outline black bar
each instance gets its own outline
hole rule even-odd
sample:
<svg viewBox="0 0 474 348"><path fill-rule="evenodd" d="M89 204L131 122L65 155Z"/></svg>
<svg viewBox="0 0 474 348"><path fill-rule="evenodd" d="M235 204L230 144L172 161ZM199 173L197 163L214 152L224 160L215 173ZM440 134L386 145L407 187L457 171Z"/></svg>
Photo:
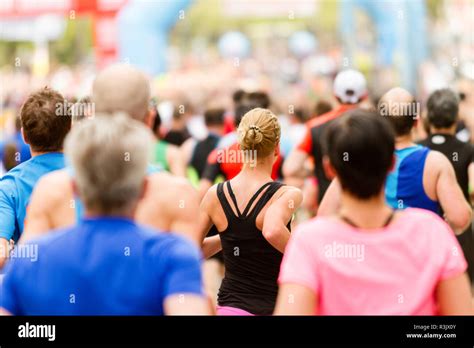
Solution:
<svg viewBox="0 0 474 348"><path fill-rule="evenodd" d="M331 345L339 344L350 345L379 345L384 344L429 347L441 346L456 347L474 347L474 317L428 317L416 316L376 317L372 316L354 317L344 316L308 317L212 317L4 317L0 318L0 348L16 345L27 346L49 346L71 344L125 344L133 346L149 343L161 345L185 344L187 346L225 344L237 344L242 346L246 344L270 345L281 344L292 347L302 344L308 344L314 347L320 344ZM19 337L19 326L27 324L31 330L31 325L55 325L55 339L50 341L46 338ZM421 338L409 338L406 334L421 334ZM452 336L437 338L432 337L439 334Z"/></svg>

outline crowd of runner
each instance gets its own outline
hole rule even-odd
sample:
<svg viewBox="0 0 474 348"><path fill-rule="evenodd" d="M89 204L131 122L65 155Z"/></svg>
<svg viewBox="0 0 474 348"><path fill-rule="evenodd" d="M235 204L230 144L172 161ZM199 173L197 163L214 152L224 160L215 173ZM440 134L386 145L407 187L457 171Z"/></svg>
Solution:
<svg viewBox="0 0 474 348"><path fill-rule="evenodd" d="M292 106L281 116L269 95L261 90L236 90L232 95L232 109L213 101L202 107L202 116L196 117L196 106L186 101L174 103L166 128L147 76L128 64L114 64L97 73L90 95L76 101L67 100L60 92L47 87L30 94L20 108L15 135L0 144L0 155L5 172L0 179L0 265L2 273L0 303L3 314L24 315L151 315L174 314L261 315L284 314L309 315L453 315L474 314L474 254L472 217L474 194L474 82L465 80L459 88L435 90L424 104L400 86L381 92L377 100L369 96L365 75L353 69L341 70L333 81L334 102L320 100L311 111Z"/></svg>

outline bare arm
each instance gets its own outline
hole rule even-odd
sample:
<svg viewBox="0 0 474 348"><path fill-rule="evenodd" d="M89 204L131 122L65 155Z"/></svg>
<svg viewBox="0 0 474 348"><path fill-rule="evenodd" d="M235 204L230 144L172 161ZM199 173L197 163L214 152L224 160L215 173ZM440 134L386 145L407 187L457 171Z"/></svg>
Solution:
<svg viewBox="0 0 474 348"><path fill-rule="evenodd" d="M206 237L209 231L213 224L209 212L215 208L214 201L214 197L216 197L216 186L215 186L208 190L203 199L200 206L199 211L199 216L198 223L197 234L195 238L202 246L202 251L205 258L210 257L220 251L222 248L220 241L220 237L218 235L210 237Z"/></svg>
<svg viewBox="0 0 474 348"><path fill-rule="evenodd" d="M0 308L0 316L11 316L12 314L7 310L3 308Z"/></svg>
<svg viewBox="0 0 474 348"><path fill-rule="evenodd" d="M298 177L303 177L307 176L306 170L304 165L306 160L308 157L307 153L296 148L289 154L289 156L285 160L283 166L283 174L285 178Z"/></svg>
<svg viewBox="0 0 474 348"><path fill-rule="evenodd" d="M298 208L302 201L302 194L300 190L292 187L284 191L268 208L265 214L263 224L262 233L266 240L274 247L281 252L284 253L287 244L289 239L290 235L287 225L293 214Z"/></svg>
<svg viewBox="0 0 474 348"><path fill-rule="evenodd" d="M468 277L465 273L449 279L443 280L438 284L436 291L436 296L440 315L474 315L473 305Z"/></svg>
<svg viewBox="0 0 474 348"><path fill-rule="evenodd" d="M0 237L0 269L3 268L7 261L9 257L11 248L11 243L9 240Z"/></svg>
<svg viewBox="0 0 474 348"><path fill-rule="evenodd" d="M167 297L164 302L164 311L166 315L211 315L211 310L208 302L206 298L198 295L192 294L176 294Z"/></svg>
<svg viewBox="0 0 474 348"><path fill-rule="evenodd" d="M319 206L317 216L325 216L332 215L336 214L340 207L341 193L341 187L337 179L334 179L331 183L326 192Z"/></svg>
<svg viewBox="0 0 474 348"><path fill-rule="evenodd" d="M456 234L462 233L471 222L472 210L465 198L458 184L453 167L447 158L443 155L434 151L429 154L432 156L432 163L436 160L436 167L438 171L438 179L436 183L436 194L448 222L454 230Z"/></svg>
<svg viewBox="0 0 474 348"><path fill-rule="evenodd" d="M197 233L195 239L198 240L200 245L204 240L213 224L211 219L210 214L213 208L213 198L216 194L216 187L214 186L207 191L202 200L199 209L198 227L196 231Z"/></svg>
<svg viewBox="0 0 474 348"><path fill-rule="evenodd" d="M219 235L213 235L215 236L208 237L204 239L202 246L202 252L205 258L207 258L211 257L216 254L220 251L222 250L222 246L221 242L220 237Z"/></svg>
<svg viewBox="0 0 474 348"><path fill-rule="evenodd" d="M277 315L317 315L317 310L316 306L317 302L317 295L310 289L302 285L288 283L280 285L275 309L274 314Z"/></svg>

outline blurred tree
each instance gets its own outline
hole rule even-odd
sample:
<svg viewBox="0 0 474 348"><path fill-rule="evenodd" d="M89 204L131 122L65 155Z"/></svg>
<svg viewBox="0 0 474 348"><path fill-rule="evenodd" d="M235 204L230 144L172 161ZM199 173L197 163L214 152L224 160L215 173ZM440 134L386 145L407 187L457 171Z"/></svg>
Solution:
<svg viewBox="0 0 474 348"><path fill-rule="evenodd" d="M33 49L33 44L30 42L6 41L0 40L0 67L7 65L13 67L15 64L15 60L19 55L20 52L28 51Z"/></svg>
<svg viewBox="0 0 474 348"><path fill-rule="evenodd" d="M78 17L80 18L68 19L67 22L65 32L59 40L54 41L49 43L51 59L53 63L57 63L71 65L77 64L89 54L92 48L92 21L90 17Z"/></svg>
<svg viewBox="0 0 474 348"><path fill-rule="evenodd" d="M81 17L67 20L66 28L62 37L55 41L49 42L51 64L77 64L89 54L92 48L92 21L90 17ZM16 57L25 52L32 52L34 49L34 44L31 42L5 41L0 40L0 67L6 65L14 66Z"/></svg>
<svg viewBox="0 0 474 348"><path fill-rule="evenodd" d="M183 20L179 21L171 33L171 43L183 49L188 47L193 38L201 36L212 42L216 42L220 35L226 31L231 30L238 30L248 34L254 29L260 27L260 24L270 26L284 24L293 26L294 30L307 29L315 32L332 30L334 33L337 23L337 16L338 6L337 1L329 0L316 1L315 4L319 9L314 17L300 17L296 16L290 20L288 16L268 17L262 17L254 16L250 13L246 16L242 16L234 17L226 15L223 10L223 0L198 0L185 12ZM267 6L271 6L270 2Z"/></svg>
<svg viewBox="0 0 474 348"><path fill-rule="evenodd" d="M426 2L427 12L429 16L430 17L436 19L442 17L443 13L444 0L425 0Z"/></svg>

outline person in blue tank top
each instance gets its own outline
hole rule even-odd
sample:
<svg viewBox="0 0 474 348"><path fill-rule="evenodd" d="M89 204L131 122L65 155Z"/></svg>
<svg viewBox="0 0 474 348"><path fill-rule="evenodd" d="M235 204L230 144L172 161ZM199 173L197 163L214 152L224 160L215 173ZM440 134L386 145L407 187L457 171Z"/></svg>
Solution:
<svg viewBox="0 0 474 348"><path fill-rule="evenodd" d="M8 257L9 245L17 242L23 232L26 213L32 191L39 179L44 175L56 170L64 168L64 157L62 152L64 139L71 128L71 118L68 111L64 109L65 99L60 93L48 88L44 88L30 95L22 106L20 114L22 134L26 143L30 145L32 158L18 165L5 174L0 180L0 267L2 267Z"/></svg>
<svg viewBox="0 0 474 348"><path fill-rule="evenodd" d="M432 199L433 194L429 195L423 182L425 165L430 152L429 148L415 144L412 139L411 132L417 121L419 104L409 93L402 89L396 88L386 93L380 100L378 106L379 113L389 121L396 135L395 162L394 167L387 177L385 188L385 195L387 202L392 208L399 209L404 209L408 207L417 207L426 209L438 214L440 211L440 204L438 200Z"/></svg>
<svg viewBox="0 0 474 348"><path fill-rule="evenodd" d="M23 245L23 249L36 247L39 256L35 261L25 258L16 258L7 264L5 277L1 289L0 306L5 314L22 315L117 315L210 314L209 305L203 293L200 265L201 256L198 248L184 238L170 233L165 233L137 224L133 219L138 202L145 192L148 182L146 169L153 139L151 131L137 121L131 120L125 114L98 117L75 127L66 141L65 152L74 170L73 188L84 204L85 216L77 225L61 229Z"/></svg>
<svg viewBox="0 0 474 348"><path fill-rule="evenodd" d="M380 116L385 118L391 125L395 132L395 151L394 168L388 175L385 185L385 196L388 204L396 209L404 209L409 207L425 209L440 214L442 208L445 218L456 233L462 233L471 221L472 211L463 194L457 182L454 170L448 159L441 153L420 145L415 144L412 138L411 132L416 123L419 112L418 104L409 92L401 88L393 88L380 98L378 109ZM338 210L340 199L340 187L338 181L333 181L319 208L318 215L329 215Z"/></svg>

